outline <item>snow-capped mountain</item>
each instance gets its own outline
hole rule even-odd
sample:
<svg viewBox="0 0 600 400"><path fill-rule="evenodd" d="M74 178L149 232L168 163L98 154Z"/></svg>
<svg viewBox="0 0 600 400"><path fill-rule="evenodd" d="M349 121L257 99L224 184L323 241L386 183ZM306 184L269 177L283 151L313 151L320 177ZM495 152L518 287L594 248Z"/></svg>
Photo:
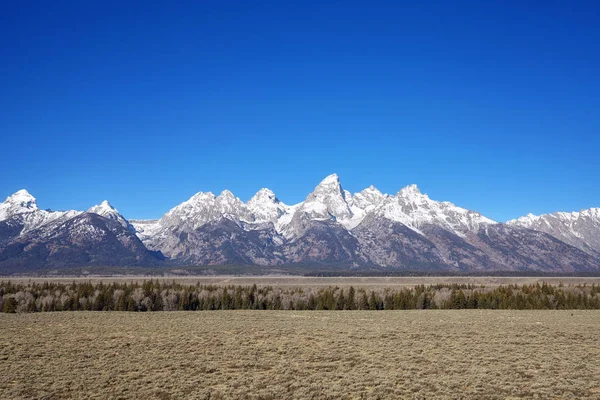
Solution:
<svg viewBox="0 0 600 400"><path fill-rule="evenodd" d="M93 206L86 211L89 213L93 213L115 221L119 223L133 233L135 233L135 228L130 224L128 220L123 217L116 208L114 208L106 199L98 205Z"/></svg>
<svg viewBox="0 0 600 400"><path fill-rule="evenodd" d="M153 250L159 250L169 257L185 259L191 261L197 261L196 255L203 253L200 249L206 241L205 235L197 235L200 229L218 221L224 219L231 221L238 225L253 224L257 219L249 207L229 191L225 190L217 196L210 192L198 192L186 201L168 211L164 216L155 222L134 221L132 225L138 233L138 237L143 240L147 247Z"/></svg>
<svg viewBox="0 0 600 400"><path fill-rule="evenodd" d="M23 214L33 212L39 210L36 199L26 190L22 189L7 197L5 201L0 206L0 220L4 220L18 214Z"/></svg>
<svg viewBox="0 0 600 400"><path fill-rule="evenodd" d="M596 256L600 256L600 208L591 208L576 212L558 212L538 216L531 214L507 222L508 225L519 226L547 233L573 246L580 248L588 253Z"/></svg>
<svg viewBox="0 0 600 400"><path fill-rule="evenodd" d="M266 188L260 190L246 203L249 210L253 215L254 221L258 223L263 222L270 222L275 223L278 219L289 211L289 207L280 201L276 196L274 192Z"/></svg>
<svg viewBox="0 0 600 400"><path fill-rule="evenodd" d="M277 230L287 239L292 240L302 235L313 222L323 221L330 221L344 225L352 219L353 214L346 198L347 194L342 188L337 174L331 174L321 181L302 203L296 205L287 210L289 212L279 220L277 224Z"/></svg>
<svg viewBox="0 0 600 400"><path fill-rule="evenodd" d="M321 220L344 221L351 219L353 214L346 198L346 193L342 188L337 174L332 174L323 179L307 197L303 203L295 210L295 214L301 214L312 220Z"/></svg>
<svg viewBox="0 0 600 400"><path fill-rule="evenodd" d="M201 192L168 212L159 221L134 221L138 235L150 249L159 250L171 258L188 263L228 263L237 262L272 265L291 263L311 263L343 265L354 267L363 265L390 266L409 269L474 270L572 270L600 267L596 259L546 234L501 224L474 211L459 207L451 203L432 200L415 185L406 186L393 195L385 194L371 186L353 195L342 187L338 175L332 174L322 180L303 202L290 206L284 204L269 189L262 189L245 204L227 190L219 196Z"/></svg>
<svg viewBox="0 0 600 400"><path fill-rule="evenodd" d="M220 195L216 196L210 192L199 192L186 201L168 211L159 221L160 227L175 227L192 229L196 229L204 225L221 217L228 217L233 220L248 222L254 221L254 216L245 204L228 190L224 190Z"/></svg>
<svg viewBox="0 0 600 400"><path fill-rule="evenodd" d="M17 233L23 234L31 230L35 229L58 219L66 219L71 218L81 213L75 210L65 211L50 211L39 209L37 205L37 200L27 190L23 189L6 198L4 202L0 204L0 221L6 221L6 223L19 228Z"/></svg>
<svg viewBox="0 0 600 400"><path fill-rule="evenodd" d="M199 192L170 210L158 220L128 220L106 201L83 212L55 212L40 210L34 197L23 190L11 195L0 206L0 267L31 265L42 267L77 264L130 265L157 264L164 254L171 265L245 264L273 266L288 264L334 266L340 268L398 268L407 270L470 271L526 271L571 272L600 270L600 209L585 210L577 213L558 213L537 217L531 215L503 224L452 203L432 200L415 185L406 186L393 195L383 193L372 186L353 194L343 188L338 175L332 174L323 179L301 203L289 206L280 201L272 190L263 188L245 203L226 189L217 196L209 192Z"/></svg>
<svg viewBox="0 0 600 400"><path fill-rule="evenodd" d="M161 255L148 251L145 246L133 232L133 227L107 201L84 212L72 210L68 211L49 211L39 209L35 198L25 190L20 190L6 199L0 206L0 272L23 272L42 268L57 267L79 267L87 265L153 265L162 259Z"/></svg>
<svg viewBox="0 0 600 400"><path fill-rule="evenodd" d="M497 223L477 212L458 207L450 202L442 202L431 200L427 194L422 194L417 185L412 184L402 189L394 196L388 197L376 211L379 214L393 221L399 222L419 232L422 227L430 225L435 225L454 233L462 236L469 232L478 232L480 228L492 224Z"/></svg>

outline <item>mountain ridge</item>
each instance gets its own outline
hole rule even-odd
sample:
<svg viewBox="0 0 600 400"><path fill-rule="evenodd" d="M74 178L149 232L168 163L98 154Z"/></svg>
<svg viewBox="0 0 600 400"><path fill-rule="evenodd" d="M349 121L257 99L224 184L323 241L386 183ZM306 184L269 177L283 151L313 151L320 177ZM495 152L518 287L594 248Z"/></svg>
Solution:
<svg viewBox="0 0 600 400"><path fill-rule="evenodd" d="M299 204L289 205L282 202L271 189L262 188L245 203L227 189L216 195L210 192L199 192L172 208L157 220L128 220L106 200L86 211L48 211L39 209L35 198L24 189L8 197L0 206L0 266L23 265L22 260L30 260L34 266L60 265L60 260L53 251L57 246L78 254L70 258L86 263L106 262L121 266L124 261L136 265L166 262L175 265L209 265L238 264L271 266L291 264L344 265L349 269L375 267L410 270L451 271L524 271L561 272L600 271L600 209L583 210L576 213L557 213L536 217L531 215L501 223L447 201L432 200L414 184L406 186L393 195L383 193L371 186L353 194L344 189L337 174L326 176ZM94 242L99 249L111 249L114 255L94 253L93 249L77 244ZM38 249L39 258L32 257L31 249Z"/></svg>

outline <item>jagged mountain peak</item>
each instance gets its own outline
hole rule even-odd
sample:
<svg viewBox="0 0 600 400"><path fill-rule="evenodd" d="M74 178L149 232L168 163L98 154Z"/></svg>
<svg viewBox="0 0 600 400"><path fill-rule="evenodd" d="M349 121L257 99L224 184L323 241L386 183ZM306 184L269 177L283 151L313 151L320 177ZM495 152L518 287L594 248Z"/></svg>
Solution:
<svg viewBox="0 0 600 400"><path fill-rule="evenodd" d="M108 200L104 200L98 205L91 207L86 211L89 213L96 214L109 219L114 220L120 223L123 227L127 228L131 233L136 231L126 218L122 215L119 212L114 206L112 206Z"/></svg>
<svg viewBox="0 0 600 400"><path fill-rule="evenodd" d="M217 197L211 192L199 192L194 195L188 200L176 206L170 210L159 220L157 230L164 229L168 230L177 229L196 229L209 222L225 216L229 218L246 222L252 222L254 218L246 205L229 190L224 190Z"/></svg>
<svg viewBox="0 0 600 400"><path fill-rule="evenodd" d="M428 198L427 194L422 194L422 193L416 184L411 184L401 189L397 194L398 197L409 198L416 198L423 197Z"/></svg>
<svg viewBox="0 0 600 400"><path fill-rule="evenodd" d="M307 199L314 198L320 196L334 195L335 196L344 196L344 189L343 189L337 174L331 174L322 180L307 197Z"/></svg>
<svg viewBox="0 0 600 400"><path fill-rule="evenodd" d="M280 203L283 204L277 197L273 191L267 188L263 188L258 191L247 203L248 206L253 205L257 205L271 203L276 204Z"/></svg>
<svg viewBox="0 0 600 400"><path fill-rule="evenodd" d="M548 224L548 220L552 218L563 222L564 223L572 223L587 218L600 221L600 208L591 208L578 211L569 212L561 211L546 214L536 215L532 213L529 213L521 217L507 221L506 223L510 225L517 225L529 228L537 224L542 223Z"/></svg>
<svg viewBox="0 0 600 400"><path fill-rule="evenodd" d="M190 203L201 202L214 199L217 197L211 192L202 192L202 191L195 194L189 199L185 202L183 203Z"/></svg>
<svg viewBox="0 0 600 400"><path fill-rule="evenodd" d="M583 250L589 254L600 256L600 208L592 208L574 212L556 212L548 214L536 215L530 213L520 218L507 221L506 225L518 226L543 232L549 234L562 241Z"/></svg>
<svg viewBox="0 0 600 400"><path fill-rule="evenodd" d="M459 235L463 235L469 232L477 232L481 226L497 223L496 222L474 211L459 207L450 202L443 202L432 200L427 195L422 193L417 186L413 184L402 189L394 196L388 197L377 211L381 215L394 221L400 222L418 232L421 232L421 228L427 226L437 226Z"/></svg>
<svg viewBox="0 0 600 400"><path fill-rule="evenodd" d="M215 197L215 203L224 207L246 207L243 201L234 195L231 191L227 190L223 190L219 195Z"/></svg>
<svg viewBox="0 0 600 400"><path fill-rule="evenodd" d="M277 198L274 192L266 188L262 188L247 202L247 206L253 214L257 222L274 222L288 211L288 207Z"/></svg>
<svg viewBox="0 0 600 400"><path fill-rule="evenodd" d="M98 205L96 205L87 210L89 211L87 212L91 212L102 215L101 214L101 212L113 212L111 211L117 212L117 210L112 206L108 200L104 200Z"/></svg>
<svg viewBox="0 0 600 400"><path fill-rule="evenodd" d="M337 174L331 174L320 182L296 211L298 213L302 213L307 217L312 219L323 220L329 219L336 220L346 220L351 218L353 214L346 198L345 192L342 187Z"/></svg>
<svg viewBox="0 0 600 400"><path fill-rule="evenodd" d="M356 195L360 195L365 197L376 198L382 198L387 196L380 191L374 186L372 185L355 194L356 197Z"/></svg>
<svg viewBox="0 0 600 400"><path fill-rule="evenodd" d="M409 185L393 195L386 195L372 185L355 194L343 189L337 174L331 174L321 181L302 203L291 206L284 205L270 189L262 188L246 204L226 189L217 196L210 192L199 192L169 211L158 221L133 221L137 230L106 200L85 212L51 212L38 209L34 198L25 189L14 194L0 205L0 213L13 212L6 221L0 219L0 241L12 247L0 248L0 267L15 262L14 253L21 257L39 257L38 264L46 266L63 261L57 250L80 256L96 246L80 249L80 243L100 243L104 246L98 256L106 257L93 262L124 264L136 262L132 257L144 257L144 251L114 253L115 247L144 250L129 233L135 233L149 249L160 251L174 262L207 264L244 263L272 265L283 263L344 263L349 266L376 265L381 267L462 269L469 270L519 270L524 268L549 271L600 270L600 207L571 213L559 212L538 217L532 214L518 219L535 221L528 228L497 223L478 213L447 202L432 200L415 185ZM131 228L125 232L114 219Z"/></svg>
<svg viewBox="0 0 600 400"><path fill-rule="evenodd" d="M532 213L528 213L527 215L520 217L519 218L510 220L505 223L509 224L514 225L519 225L527 227L527 225L529 225L535 221L540 217Z"/></svg>
<svg viewBox="0 0 600 400"><path fill-rule="evenodd" d="M227 199L234 199L236 198L234 194L229 190L225 189L216 197Z"/></svg>
<svg viewBox="0 0 600 400"><path fill-rule="evenodd" d="M36 198L31 195L26 189L22 189L7 197L4 203L32 210L37 209Z"/></svg>
<svg viewBox="0 0 600 400"><path fill-rule="evenodd" d="M374 207L380 204L382 200L388 196L384 194L372 185L370 187L366 188L352 196L352 203L353 209L358 208L364 211L370 211ZM357 213L353 210L355 214Z"/></svg>
<svg viewBox="0 0 600 400"><path fill-rule="evenodd" d="M6 201L12 201L10 202L19 201L28 201L32 200L35 201L35 198L25 189L20 189L11 195L7 197Z"/></svg>
<svg viewBox="0 0 600 400"><path fill-rule="evenodd" d="M274 192L271 190L267 188L263 188L256 192L256 194L249 200L256 199L268 199L272 201L278 200Z"/></svg>
<svg viewBox="0 0 600 400"><path fill-rule="evenodd" d="M22 189L7 197L3 203L0 203L0 221L4 220L16 215L40 211L37 205L36 199L25 189Z"/></svg>
<svg viewBox="0 0 600 400"><path fill-rule="evenodd" d="M361 192L370 192L382 194L382 192L377 189L374 185L370 185L370 186L362 190L364 191Z"/></svg>
<svg viewBox="0 0 600 400"><path fill-rule="evenodd" d="M351 196L349 194L346 190L346 195L352 214L351 220L341 221L344 226L348 229L352 229L361 223L364 218L370 213L374 211L383 201L387 197L372 185Z"/></svg>
<svg viewBox="0 0 600 400"><path fill-rule="evenodd" d="M36 200L27 190L22 189L7 197L4 203L0 203L0 221L13 220L13 224L21 226L19 234L24 234L34 229L36 229L56 220L61 219L61 220L70 218L79 214L80 212L72 210L70 211L57 211L43 210L38 208Z"/></svg>
<svg viewBox="0 0 600 400"><path fill-rule="evenodd" d="M328 185L338 185L339 187L340 183L339 176L335 173L333 173L324 178L319 184L318 186L323 186L323 185L327 186Z"/></svg>
<svg viewBox="0 0 600 400"><path fill-rule="evenodd" d="M588 208L590 209L583 210L579 213L582 215L597 219L600 219L600 208Z"/></svg>

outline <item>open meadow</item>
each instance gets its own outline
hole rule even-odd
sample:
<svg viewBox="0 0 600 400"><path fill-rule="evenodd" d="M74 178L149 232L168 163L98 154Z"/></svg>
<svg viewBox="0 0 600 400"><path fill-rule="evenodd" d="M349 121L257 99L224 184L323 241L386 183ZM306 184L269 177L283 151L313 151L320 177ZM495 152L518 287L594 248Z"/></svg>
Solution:
<svg viewBox="0 0 600 400"><path fill-rule="evenodd" d="M236 311L164 312L141 313L125 312L67 312L0 314L0 398L95 399L188 399L247 398L251 399L322 398L445 398L449 399L470 398L499 399L534 398L600 399L600 311L432 310L395 311Z"/></svg>

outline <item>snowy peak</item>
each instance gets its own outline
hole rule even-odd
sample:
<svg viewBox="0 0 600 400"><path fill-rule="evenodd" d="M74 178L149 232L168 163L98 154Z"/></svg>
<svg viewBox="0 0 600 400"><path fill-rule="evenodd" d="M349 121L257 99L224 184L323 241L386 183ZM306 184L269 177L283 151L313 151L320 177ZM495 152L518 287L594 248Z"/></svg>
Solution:
<svg viewBox="0 0 600 400"><path fill-rule="evenodd" d="M36 200L27 190L22 189L9 196L6 198L5 203L13 205L18 205L21 207L31 209L37 209Z"/></svg>
<svg viewBox="0 0 600 400"><path fill-rule="evenodd" d="M335 220L343 220L352 218L352 212L346 199L346 195L341 185L337 174L331 174L321 181L315 188L312 193L308 195L306 199L298 209L296 213L303 213L311 219L324 220L330 219Z"/></svg>
<svg viewBox="0 0 600 400"><path fill-rule="evenodd" d="M249 203L247 204L259 202L257 203L270 202L272 203L279 202L279 199L278 199L273 191L267 188L262 188L247 202Z"/></svg>
<svg viewBox="0 0 600 400"><path fill-rule="evenodd" d="M229 190L225 190L217 196L210 192L199 192L194 195L188 200L169 210L159 221L159 225L166 229L190 229L195 230L207 223L223 217L246 222L251 222L255 219L246 205Z"/></svg>
<svg viewBox="0 0 600 400"><path fill-rule="evenodd" d="M0 221L4 220L16 215L21 214L34 212L39 210L35 199L26 189L22 189L7 197L5 201L0 204Z"/></svg>
<svg viewBox="0 0 600 400"><path fill-rule="evenodd" d="M322 180L317 187L324 186L334 186L338 188L338 189L342 187L341 186L339 176L335 173L329 175Z"/></svg>
<svg viewBox="0 0 600 400"><path fill-rule="evenodd" d="M288 207L277 198L274 192L267 188L263 188L256 193L247 203L247 206L254 216L256 222L275 222L280 217L287 212Z"/></svg>
<svg viewBox="0 0 600 400"><path fill-rule="evenodd" d="M591 209L582 210L579 214L579 215L584 217L596 219L600 220L600 208L589 208Z"/></svg>
<svg viewBox="0 0 600 400"><path fill-rule="evenodd" d="M529 228L529 227L537 221L540 217L535 215L531 213L528 213L527 215L520 217L517 219L515 219L507 221L507 224L512 225L517 225Z"/></svg>
<svg viewBox="0 0 600 400"><path fill-rule="evenodd" d="M477 232L480 227L491 224L495 224L496 222L476 212L459 207L449 202L442 202L431 200L427 194L422 194L417 185L410 185L400 190L395 196L387 198L382 205L377 211L386 218L399 222L419 232L421 228L430 225L435 225L462 236L469 232Z"/></svg>
<svg viewBox="0 0 600 400"><path fill-rule="evenodd" d="M410 197L415 197L423 194L422 193L416 184L411 184L401 189L397 194L397 195L401 197L405 197L409 198Z"/></svg>
<svg viewBox="0 0 600 400"><path fill-rule="evenodd" d="M396 194L396 198L400 199L406 204L411 204L418 207L420 205L429 204L431 201L427 194L423 194L420 190L414 183L403 188Z"/></svg>
<svg viewBox="0 0 600 400"><path fill-rule="evenodd" d="M534 229L541 224L550 224L550 221L560 221L563 223L571 224L580 221L591 220L600 222L600 208L592 208L579 211L569 212L564 212L560 211L548 214L536 215L529 213L526 215L506 222L507 224L520 226Z"/></svg>
<svg viewBox="0 0 600 400"><path fill-rule="evenodd" d="M133 232L134 232L134 229L127 219L126 219L119 213L117 209L112 206L107 200L103 200L99 205L96 205L88 209L87 213L93 213L118 222L123 226Z"/></svg>
<svg viewBox="0 0 600 400"><path fill-rule="evenodd" d="M550 234L558 239L583 250L592 255L600 255L600 208L591 208L575 212L558 212L536 216L531 213L517 219L511 220L506 223L508 225L518 226Z"/></svg>
<svg viewBox="0 0 600 400"><path fill-rule="evenodd" d="M388 196L381 192L376 188L372 184L371 186L357 193L352 196L352 205L364 210L377 205Z"/></svg>
<svg viewBox="0 0 600 400"><path fill-rule="evenodd" d="M232 192L228 190L223 190L218 197L218 198L225 199L229 200L234 201L236 198Z"/></svg>
<svg viewBox="0 0 600 400"><path fill-rule="evenodd" d="M200 203L212 200L214 200L216 196L211 192L199 192L195 194L190 198L190 199L183 203L182 204Z"/></svg>
<svg viewBox="0 0 600 400"><path fill-rule="evenodd" d="M371 186L351 196L346 190L346 199L349 199L348 203L349 203L352 214L351 220L340 221L348 229L352 229L361 223L365 216L377 209L377 208L388 196L382 193L372 185Z"/></svg>
<svg viewBox="0 0 600 400"><path fill-rule="evenodd" d="M93 213L100 215L108 215L113 213L117 213L118 215L118 211L106 200L103 201L103 202L88 209L88 212Z"/></svg>
<svg viewBox="0 0 600 400"><path fill-rule="evenodd" d="M229 190L223 190L220 195L215 198L215 203L216 211L222 215L234 220L238 220L246 222L253 222L254 218L246 205Z"/></svg>
<svg viewBox="0 0 600 400"><path fill-rule="evenodd" d="M17 218L22 225L21 235L38 228L58 219L69 219L81 213L77 211L48 211L39 209L35 198L26 190L22 189L10 196L2 203L0 203L0 221L13 218Z"/></svg>

